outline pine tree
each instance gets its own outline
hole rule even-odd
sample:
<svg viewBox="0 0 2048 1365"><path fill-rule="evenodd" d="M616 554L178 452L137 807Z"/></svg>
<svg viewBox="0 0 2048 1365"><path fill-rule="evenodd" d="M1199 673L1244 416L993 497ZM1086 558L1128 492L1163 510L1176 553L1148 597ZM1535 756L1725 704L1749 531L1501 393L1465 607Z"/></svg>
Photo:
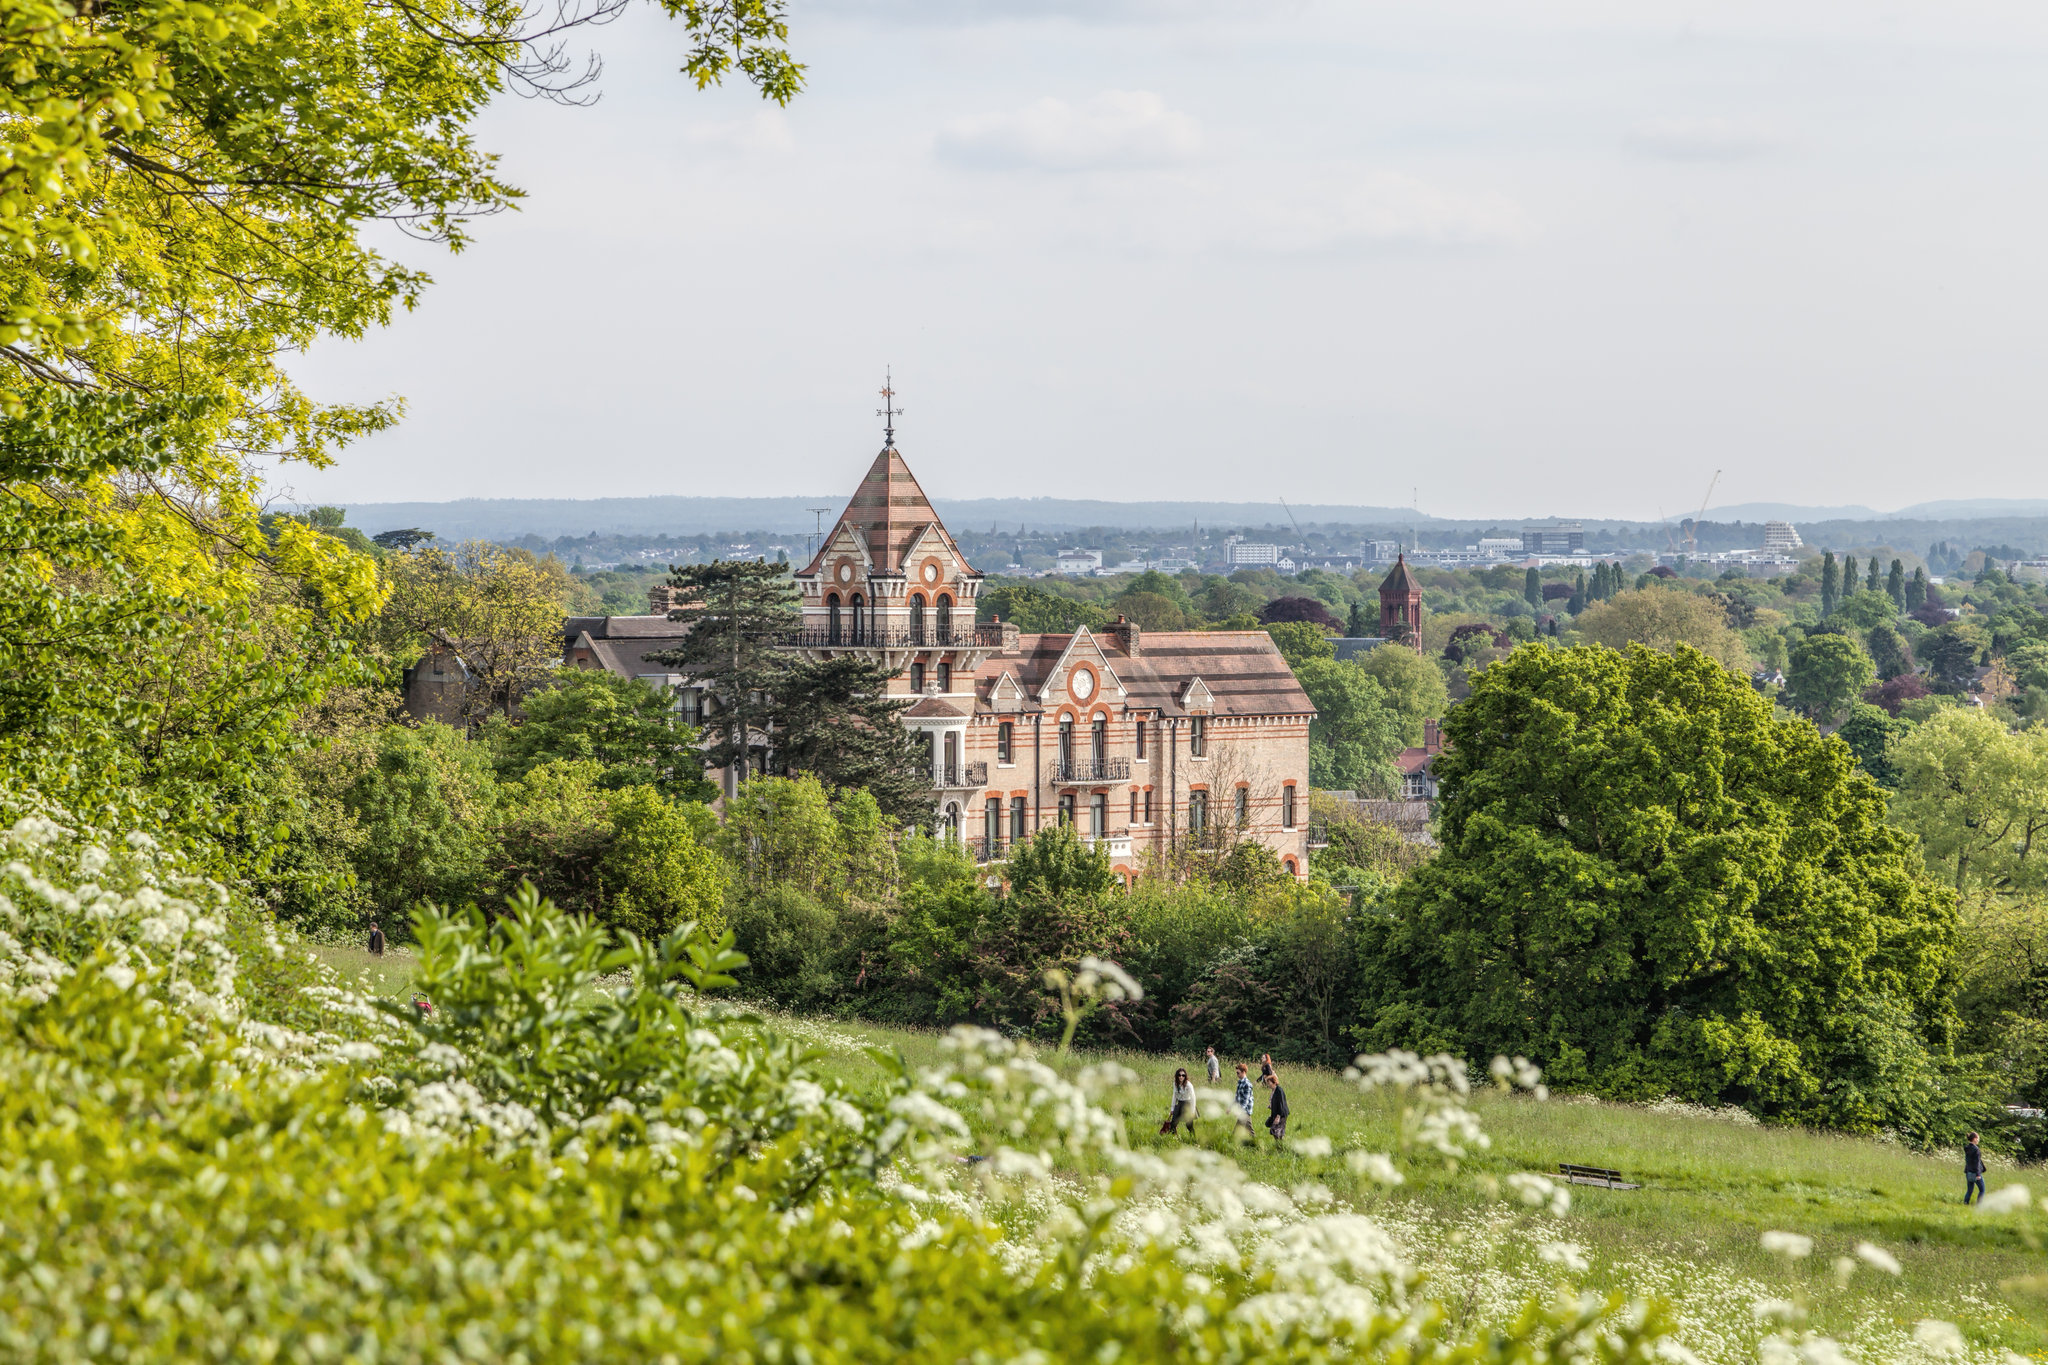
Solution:
<svg viewBox="0 0 2048 1365"><path fill-rule="evenodd" d="M784 676L774 697L777 754L793 772L809 772L829 789L864 790L872 795L883 813L912 828L929 825L934 817L931 739L906 729L897 714L918 699L888 696L886 686L892 672L857 656L841 656L793 667Z"/></svg>
<svg viewBox="0 0 2048 1365"><path fill-rule="evenodd" d="M1873 554L1868 561L1867 573L1864 585L1866 591L1875 592L1880 590L1879 571L1879 563L1877 555Z"/></svg>
<svg viewBox="0 0 2048 1365"><path fill-rule="evenodd" d="M1916 567L1911 578L1906 583L1903 594L1905 609L1909 613L1917 610L1926 604L1928 584L1925 567Z"/></svg>
<svg viewBox="0 0 2048 1365"><path fill-rule="evenodd" d="M1603 561L1596 563L1590 589L1592 601L1606 601L1608 581L1608 565Z"/></svg>
<svg viewBox="0 0 2048 1365"><path fill-rule="evenodd" d="M794 658L777 648L779 638L799 625L794 586L783 565L762 561L715 561L672 570L670 584L682 590L683 605L670 612L671 619L691 623L692 630L680 648L648 655L650 661L676 667L704 690L714 705L706 718L704 758L708 767L727 769L729 783L749 774L750 740L768 734L772 719L772 697L792 670Z"/></svg>
<svg viewBox="0 0 2048 1365"><path fill-rule="evenodd" d="M1838 597L1839 579L1839 567L1832 550L1826 550L1823 554L1821 576L1821 610L1823 618L1832 614Z"/></svg>
<svg viewBox="0 0 2048 1365"><path fill-rule="evenodd" d="M1586 580L1584 572L1580 571L1576 576L1573 592L1567 603L1566 611L1575 616L1585 610L1587 604L1586 591Z"/></svg>
<svg viewBox="0 0 2048 1365"><path fill-rule="evenodd" d="M1847 597L1854 594L1858 587L1858 564L1855 555L1848 555L1843 558L1841 568L1841 584L1839 597Z"/></svg>
<svg viewBox="0 0 2048 1365"><path fill-rule="evenodd" d="M1538 569L1532 566L1526 570L1524 592L1525 601L1535 610L1540 612L1543 606L1542 585Z"/></svg>
<svg viewBox="0 0 2048 1365"><path fill-rule="evenodd" d="M1896 558L1892 560L1886 582L1886 591L1893 601L1896 609L1903 611L1905 607L1905 578L1902 561Z"/></svg>

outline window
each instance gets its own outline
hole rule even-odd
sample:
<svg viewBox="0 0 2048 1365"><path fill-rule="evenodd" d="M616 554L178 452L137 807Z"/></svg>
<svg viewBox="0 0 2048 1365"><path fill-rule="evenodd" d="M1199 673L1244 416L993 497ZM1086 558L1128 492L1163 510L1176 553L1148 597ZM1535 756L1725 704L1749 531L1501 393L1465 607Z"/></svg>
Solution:
<svg viewBox="0 0 2048 1365"><path fill-rule="evenodd" d="M911 642L915 645L925 644L926 624L926 603L922 593L912 596L911 607Z"/></svg>
<svg viewBox="0 0 2048 1365"><path fill-rule="evenodd" d="M999 850L1002 833L1002 808L1000 799L992 798L987 801L985 806L984 837L985 843L984 856L993 858Z"/></svg>
<svg viewBox="0 0 2048 1365"><path fill-rule="evenodd" d="M1282 806L1282 825L1287 828L1293 828L1296 823L1296 788L1292 785L1283 787Z"/></svg>
<svg viewBox="0 0 2048 1365"><path fill-rule="evenodd" d="M922 694L925 686L925 664L920 661L914 661L910 666L910 683L913 693Z"/></svg>
<svg viewBox="0 0 2048 1365"><path fill-rule="evenodd" d="M1027 836L1027 801L1025 797L1018 796L1011 798L1010 815L1010 837L1013 842L1024 840Z"/></svg>
<svg viewBox="0 0 2048 1365"><path fill-rule="evenodd" d="M1130 793L1129 802L1129 822L1134 825L1138 823L1139 794L1134 788Z"/></svg>
<svg viewBox="0 0 2048 1365"><path fill-rule="evenodd" d="M999 722L997 733L997 760L999 764L1010 764L1014 762L1013 741L1013 723L1008 721Z"/></svg>
<svg viewBox="0 0 2048 1365"><path fill-rule="evenodd" d="M1142 809L1143 813L1143 823L1149 825L1153 823L1153 791L1148 787L1143 793Z"/></svg>
<svg viewBox="0 0 2048 1365"><path fill-rule="evenodd" d="M1135 723L1135 758L1141 762L1147 758L1147 726L1145 721L1141 719Z"/></svg>
<svg viewBox="0 0 2048 1365"><path fill-rule="evenodd" d="M1207 830L1207 791L1196 791L1189 794L1189 822L1191 830L1199 833Z"/></svg>
<svg viewBox="0 0 2048 1365"><path fill-rule="evenodd" d="M957 732L948 730L944 736L944 762L945 786L957 786L961 784L959 755L959 736Z"/></svg>
<svg viewBox="0 0 2048 1365"><path fill-rule="evenodd" d="M1058 819L1060 824L1071 826L1075 823L1076 798L1072 792L1061 794L1058 804Z"/></svg>
<svg viewBox="0 0 2048 1365"><path fill-rule="evenodd" d="M1235 794L1235 822L1240 829L1249 826L1249 793L1248 788L1238 787Z"/></svg>
<svg viewBox="0 0 2048 1365"><path fill-rule="evenodd" d="M1102 771L1105 764L1106 752L1106 718L1098 715L1091 724L1091 758L1098 776Z"/></svg>
<svg viewBox="0 0 2048 1365"><path fill-rule="evenodd" d="M1107 794L1098 792L1092 795L1090 813L1090 835L1100 838L1107 834Z"/></svg>
<svg viewBox="0 0 2048 1365"><path fill-rule="evenodd" d="M1073 760L1073 721L1071 717L1062 717L1059 723L1058 738L1058 762L1060 772L1063 776L1071 771Z"/></svg>
<svg viewBox="0 0 2048 1365"><path fill-rule="evenodd" d="M936 666L938 689L941 693L950 693L952 689L952 666L949 662L941 661Z"/></svg>
<svg viewBox="0 0 2048 1365"><path fill-rule="evenodd" d="M937 640L942 645L950 643L952 631L952 600L949 595L941 594L937 600Z"/></svg>
<svg viewBox="0 0 2048 1365"><path fill-rule="evenodd" d="M1189 745L1191 757L1198 758L1205 757L1206 743L1206 717L1196 716L1190 718L1189 729Z"/></svg>
<svg viewBox="0 0 2048 1365"><path fill-rule="evenodd" d="M856 593L850 600L852 620L851 639L853 644L858 645L865 641L864 622L864 598Z"/></svg>
<svg viewBox="0 0 2048 1365"><path fill-rule="evenodd" d="M828 643L836 645L842 642L842 609L839 597L836 593L828 596Z"/></svg>
<svg viewBox="0 0 2048 1365"><path fill-rule="evenodd" d="M678 688L678 710L683 724L695 727L701 724L703 718L702 689L694 687Z"/></svg>

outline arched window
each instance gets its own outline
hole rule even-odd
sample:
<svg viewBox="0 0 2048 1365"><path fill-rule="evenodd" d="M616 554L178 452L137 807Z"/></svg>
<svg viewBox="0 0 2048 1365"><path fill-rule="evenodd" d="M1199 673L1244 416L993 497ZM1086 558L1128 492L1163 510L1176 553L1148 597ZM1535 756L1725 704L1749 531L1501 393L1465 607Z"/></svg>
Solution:
<svg viewBox="0 0 2048 1365"><path fill-rule="evenodd" d="M940 594L937 599L936 610L936 621L938 642L943 645L951 643L952 621L952 600L949 594Z"/></svg>
<svg viewBox="0 0 2048 1365"><path fill-rule="evenodd" d="M946 809L944 820L946 842L955 844L959 843L961 831L961 809L957 803L949 803Z"/></svg>
<svg viewBox="0 0 2048 1365"><path fill-rule="evenodd" d="M1073 720L1071 716L1063 716L1060 720L1058 730L1058 763L1062 777L1071 773L1073 762Z"/></svg>
<svg viewBox="0 0 2048 1365"><path fill-rule="evenodd" d="M1098 839L1107 835L1107 808L1108 798L1106 793L1097 792L1092 795L1090 811L1090 835Z"/></svg>
<svg viewBox="0 0 2048 1365"><path fill-rule="evenodd" d="M1189 822L1191 830L1197 833L1206 831L1208 822L1207 815L1208 794L1204 791L1196 791L1189 794Z"/></svg>
<svg viewBox="0 0 2048 1365"><path fill-rule="evenodd" d="M1106 718L1098 714L1091 724L1091 758L1098 776L1105 766L1106 754Z"/></svg>
<svg viewBox="0 0 2048 1365"><path fill-rule="evenodd" d="M1002 834L1002 806L1000 798L989 798L985 804L983 857L992 859L999 854Z"/></svg>
<svg viewBox="0 0 2048 1365"><path fill-rule="evenodd" d="M923 645L926 641L926 603L923 594L914 594L911 603L911 640L914 645Z"/></svg>
<svg viewBox="0 0 2048 1365"><path fill-rule="evenodd" d="M959 737L957 732L949 730L944 734L944 761L945 783L948 787L960 785L960 770Z"/></svg>
<svg viewBox="0 0 2048 1365"><path fill-rule="evenodd" d="M855 593L850 600L852 623L851 638L853 644L859 645L865 642L864 616L864 600L862 595Z"/></svg>
<svg viewBox="0 0 2048 1365"><path fill-rule="evenodd" d="M839 595L835 593L828 596L829 619L828 626L828 644L839 645L842 640L842 609Z"/></svg>

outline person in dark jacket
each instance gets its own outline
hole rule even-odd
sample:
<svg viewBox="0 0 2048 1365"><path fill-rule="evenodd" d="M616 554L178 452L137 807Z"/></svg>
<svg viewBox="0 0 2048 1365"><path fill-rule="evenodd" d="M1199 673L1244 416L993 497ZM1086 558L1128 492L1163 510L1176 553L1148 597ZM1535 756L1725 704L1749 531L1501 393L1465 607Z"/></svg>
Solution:
<svg viewBox="0 0 2048 1365"><path fill-rule="evenodd" d="M1174 1074L1172 1100L1168 1118L1161 1133L1178 1133L1181 1123L1186 1123L1190 1136L1195 1134L1196 1094L1188 1072L1185 1068L1178 1068Z"/></svg>
<svg viewBox="0 0 2048 1365"><path fill-rule="evenodd" d="M368 951L373 955L380 956L384 954L386 946L385 935L376 922L372 922L369 929L368 942Z"/></svg>
<svg viewBox="0 0 2048 1365"><path fill-rule="evenodd" d="M1985 1169L1980 1144L1980 1135L1973 1130L1968 1136L1964 1151L1964 1158L1966 1182L1965 1205L1971 1204L1972 1193L1980 1203L1985 1195L1984 1174Z"/></svg>
<svg viewBox="0 0 2048 1365"><path fill-rule="evenodd" d="M1284 1140L1290 1111L1287 1096L1275 1072L1269 1070L1262 1079L1270 1091L1269 1115L1265 1125L1277 1144Z"/></svg>

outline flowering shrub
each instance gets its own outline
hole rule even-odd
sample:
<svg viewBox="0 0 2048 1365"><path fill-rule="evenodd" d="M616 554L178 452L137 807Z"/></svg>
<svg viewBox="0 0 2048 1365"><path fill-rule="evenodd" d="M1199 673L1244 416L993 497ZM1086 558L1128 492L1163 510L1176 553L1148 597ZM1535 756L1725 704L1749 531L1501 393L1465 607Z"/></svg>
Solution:
<svg viewBox="0 0 2048 1365"><path fill-rule="evenodd" d="M658 942L609 940L529 893L499 917L431 912L420 917L420 990L433 1007L375 1005L346 988L219 886L189 877L146 840L108 840L48 818L13 827L0 886L0 1353L18 1360L363 1359L1159 1359L1684 1361L1661 1307L1572 1291L1584 1254L1553 1235L1540 1253L1550 1281L1484 1326L1438 1306L1390 1228L1342 1206L1313 1178L1287 1191L1250 1180L1227 1155L1198 1148L1135 1151L1097 1096L1129 1078L1115 1065L1062 1074L1022 1043L985 1030L955 1030L939 1067L897 1067L877 1093L852 1095L810 1069L811 1051L766 1019L707 1000L741 964L729 945L686 926ZM1304 1162L1340 1159L1390 1185L1417 1162L1451 1160L1481 1143L1462 1063L1393 1055L1360 1060L1358 1083L1400 1088L1408 1115L1394 1152L1303 1150ZM1064 983L1075 1011L1137 986L1101 962ZM1553 1220L1570 1202L1564 1188L1530 1177L1511 1192ZM1498 1083L1536 1083L1510 1062Z"/></svg>

